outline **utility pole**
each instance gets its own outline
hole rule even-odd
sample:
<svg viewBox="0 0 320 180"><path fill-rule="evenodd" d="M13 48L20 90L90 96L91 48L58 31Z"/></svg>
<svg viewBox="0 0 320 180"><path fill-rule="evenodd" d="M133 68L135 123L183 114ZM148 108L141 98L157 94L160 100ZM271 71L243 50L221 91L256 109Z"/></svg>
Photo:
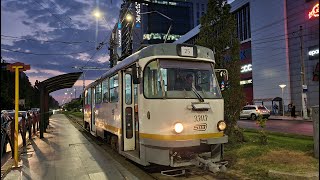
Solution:
<svg viewBox="0 0 320 180"><path fill-rule="evenodd" d="M303 115L303 119L308 119L307 108L307 96L306 91L307 93L307 87L305 79L305 69L304 62L303 45L303 30L301 25L300 27L299 33L300 43L300 52L301 70L301 96L302 100L301 107L302 108L301 111Z"/></svg>

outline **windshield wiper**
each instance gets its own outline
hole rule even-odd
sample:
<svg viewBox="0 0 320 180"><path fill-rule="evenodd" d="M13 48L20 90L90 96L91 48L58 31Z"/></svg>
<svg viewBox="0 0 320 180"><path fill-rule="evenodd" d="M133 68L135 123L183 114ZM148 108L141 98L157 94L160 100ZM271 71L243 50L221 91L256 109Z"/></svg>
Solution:
<svg viewBox="0 0 320 180"><path fill-rule="evenodd" d="M192 90L195 94L199 100L200 102L204 102L204 100L200 94L196 91L194 87L191 87Z"/></svg>

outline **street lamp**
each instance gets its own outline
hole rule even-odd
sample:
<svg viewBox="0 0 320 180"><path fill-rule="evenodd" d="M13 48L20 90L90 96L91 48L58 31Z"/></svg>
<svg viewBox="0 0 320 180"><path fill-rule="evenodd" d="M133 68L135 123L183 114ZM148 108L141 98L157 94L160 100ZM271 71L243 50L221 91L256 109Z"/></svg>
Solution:
<svg viewBox="0 0 320 180"><path fill-rule="evenodd" d="M126 16L126 20L127 22L131 22L133 19L132 15L128 13Z"/></svg>
<svg viewBox="0 0 320 180"><path fill-rule="evenodd" d="M282 92L282 105L283 117L284 115L284 104L283 91L286 86L285 84L280 84L279 87L281 88Z"/></svg>
<svg viewBox="0 0 320 180"><path fill-rule="evenodd" d="M94 16L99 19L102 15L101 11L99 9L95 9L93 12L93 16Z"/></svg>

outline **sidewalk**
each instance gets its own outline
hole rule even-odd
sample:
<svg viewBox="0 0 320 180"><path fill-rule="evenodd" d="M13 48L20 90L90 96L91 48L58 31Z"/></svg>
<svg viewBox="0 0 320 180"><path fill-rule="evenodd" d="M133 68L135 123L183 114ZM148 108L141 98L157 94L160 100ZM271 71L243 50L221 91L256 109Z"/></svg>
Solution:
<svg viewBox="0 0 320 180"><path fill-rule="evenodd" d="M12 170L6 175L5 180L30 179L44 179L48 180L63 179L89 179L93 180L98 179L138 179L108 154L98 149L85 138L69 121L63 114L55 114L50 119L50 127L44 135L43 139L36 138L30 141L31 143L20 156L22 167L17 170Z"/></svg>
<svg viewBox="0 0 320 180"><path fill-rule="evenodd" d="M302 117L298 116L294 117L296 118L289 116L278 116L272 115L268 118L271 120L289 120L304 121L312 121L311 118L309 119L304 120Z"/></svg>

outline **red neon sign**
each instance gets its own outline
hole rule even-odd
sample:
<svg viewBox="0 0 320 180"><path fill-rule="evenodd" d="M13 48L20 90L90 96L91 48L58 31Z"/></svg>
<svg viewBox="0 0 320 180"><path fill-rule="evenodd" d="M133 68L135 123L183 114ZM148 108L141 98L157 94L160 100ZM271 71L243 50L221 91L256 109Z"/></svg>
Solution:
<svg viewBox="0 0 320 180"><path fill-rule="evenodd" d="M317 3L312 9L309 13L309 19L311 19L313 17L319 17L319 3Z"/></svg>

